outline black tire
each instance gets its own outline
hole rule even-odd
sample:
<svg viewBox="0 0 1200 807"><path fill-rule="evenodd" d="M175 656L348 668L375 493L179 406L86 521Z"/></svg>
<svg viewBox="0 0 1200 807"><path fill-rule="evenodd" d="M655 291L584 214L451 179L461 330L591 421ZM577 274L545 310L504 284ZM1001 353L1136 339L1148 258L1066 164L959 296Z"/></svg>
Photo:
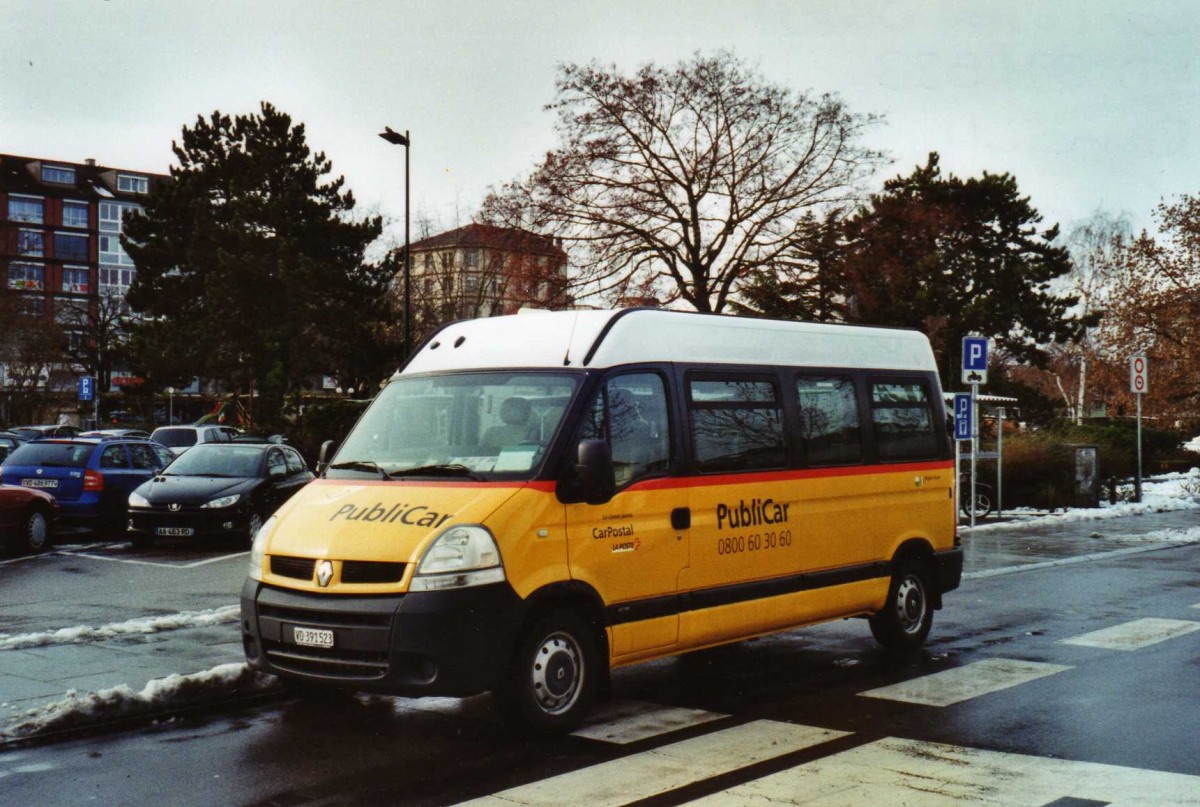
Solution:
<svg viewBox="0 0 1200 807"><path fill-rule="evenodd" d="M887 600L883 609L868 620L874 638L886 649L898 651L911 651L921 646L930 632L933 616L933 606L927 564L911 559L900 561L893 574Z"/></svg>
<svg viewBox="0 0 1200 807"><path fill-rule="evenodd" d="M601 676L599 655L595 635L577 615L568 611L555 611L535 622L522 634L503 683L496 693L499 706L510 725L522 733L545 735L566 733L578 726L591 708Z"/></svg>
<svg viewBox="0 0 1200 807"><path fill-rule="evenodd" d="M13 547L14 554L29 555L37 554L46 550L53 544L53 528L48 513L41 507L35 506L27 510L22 519L20 531Z"/></svg>
<svg viewBox="0 0 1200 807"><path fill-rule="evenodd" d="M255 510L251 512L248 521L248 537L246 541L246 547L252 546L255 537L257 533L261 528L265 520L259 510Z"/></svg>

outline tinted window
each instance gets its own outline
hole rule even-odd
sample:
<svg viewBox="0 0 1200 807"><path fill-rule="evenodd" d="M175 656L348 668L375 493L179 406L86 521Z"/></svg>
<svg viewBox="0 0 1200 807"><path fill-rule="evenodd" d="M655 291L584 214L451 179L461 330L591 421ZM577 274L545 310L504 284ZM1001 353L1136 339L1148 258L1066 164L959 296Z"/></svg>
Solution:
<svg viewBox="0 0 1200 807"><path fill-rule="evenodd" d="M787 463L782 413L777 389L773 381L730 377L707 376L690 380L689 388L693 449L698 469L703 472L755 470L782 467Z"/></svg>
<svg viewBox="0 0 1200 807"><path fill-rule="evenodd" d="M799 422L807 462L811 465L830 465L861 461L861 432L853 380L846 376L799 376L796 386L800 409Z"/></svg>
<svg viewBox="0 0 1200 807"><path fill-rule="evenodd" d="M233 477L260 477L259 469L263 453L261 447L220 444L222 445L201 445L187 451L174 460L164 474L169 475Z"/></svg>
<svg viewBox="0 0 1200 807"><path fill-rule="evenodd" d="M134 468L145 470L155 470L162 467L163 463L161 463L149 444L129 444L128 448Z"/></svg>
<svg viewBox="0 0 1200 807"><path fill-rule="evenodd" d="M94 444L74 443L28 443L16 449L4 463L11 466L24 465L39 465L49 467L72 467L79 468L85 466L95 447Z"/></svg>
<svg viewBox="0 0 1200 807"><path fill-rule="evenodd" d="M159 428L152 435L152 439L161 444L171 447L189 447L195 445L197 441L197 431L190 428Z"/></svg>
<svg viewBox="0 0 1200 807"><path fill-rule="evenodd" d="M267 462L268 475L286 475L287 471L286 462L280 450L273 450L268 453Z"/></svg>
<svg viewBox="0 0 1200 807"><path fill-rule="evenodd" d="M302 458L295 451L284 451L288 473L291 475L302 473L306 470L306 466Z"/></svg>
<svg viewBox="0 0 1200 807"><path fill-rule="evenodd" d="M937 453L937 441L933 426L929 400L924 383L917 380L896 380L892 381L877 381L872 384L872 415L878 454L880 460L935 458Z"/></svg>
<svg viewBox="0 0 1200 807"><path fill-rule="evenodd" d="M624 485L645 476L663 473L669 468L670 448L666 394L663 379L655 373L622 375L609 379L604 389L594 402L581 434L582 439L597 438L609 441L617 485Z"/></svg>
<svg viewBox="0 0 1200 807"><path fill-rule="evenodd" d="M100 456L99 465L100 469L122 469L131 467L124 445L110 445L103 448Z"/></svg>

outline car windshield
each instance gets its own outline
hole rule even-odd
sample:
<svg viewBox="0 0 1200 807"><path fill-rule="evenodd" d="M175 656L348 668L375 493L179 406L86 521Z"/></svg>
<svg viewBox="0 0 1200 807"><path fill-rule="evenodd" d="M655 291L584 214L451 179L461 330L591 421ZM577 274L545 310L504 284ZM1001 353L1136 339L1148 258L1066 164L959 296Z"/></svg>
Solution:
<svg viewBox="0 0 1200 807"><path fill-rule="evenodd" d="M263 450L257 447L226 444L200 445L182 454L164 471L164 475L240 477L258 477Z"/></svg>
<svg viewBox="0 0 1200 807"><path fill-rule="evenodd" d="M87 443L31 442L23 445L12 452L5 461L5 465L16 466L21 465L32 466L81 468L85 466L96 444Z"/></svg>
<svg viewBox="0 0 1200 807"><path fill-rule="evenodd" d="M197 431L189 428L163 428L155 430L152 436L153 440L169 447L189 447L197 444Z"/></svg>
<svg viewBox="0 0 1200 807"><path fill-rule="evenodd" d="M566 373L480 372L396 378L382 391L347 438L328 469L329 477L457 476L490 479L529 479L535 474L578 387L580 376Z"/></svg>

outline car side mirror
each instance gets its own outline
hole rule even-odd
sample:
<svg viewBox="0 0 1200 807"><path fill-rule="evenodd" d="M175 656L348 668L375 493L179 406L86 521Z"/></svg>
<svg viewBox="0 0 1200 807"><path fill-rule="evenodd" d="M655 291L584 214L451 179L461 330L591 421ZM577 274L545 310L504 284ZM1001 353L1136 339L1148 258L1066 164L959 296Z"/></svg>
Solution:
<svg viewBox="0 0 1200 807"><path fill-rule="evenodd" d="M336 451L337 443L332 440L326 440L321 445L319 451L318 460L315 469L315 474L319 476L323 475L329 464L329 462Z"/></svg>
<svg viewBox="0 0 1200 807"><path fill-rule="evenodd" d="M273 479L280 479L284 478L288 475L286 467L280 467L276 466L269 469L269 476Z"/></svg>
<svg viewBox="0 0 1200 807"><path fill-rule="evenodd" d="M591 504L604 504L612 499L616 491L615 475L608 443L600 439L586 439L579 443L575 468L580 484L580 493L584 502Z"/></svg>

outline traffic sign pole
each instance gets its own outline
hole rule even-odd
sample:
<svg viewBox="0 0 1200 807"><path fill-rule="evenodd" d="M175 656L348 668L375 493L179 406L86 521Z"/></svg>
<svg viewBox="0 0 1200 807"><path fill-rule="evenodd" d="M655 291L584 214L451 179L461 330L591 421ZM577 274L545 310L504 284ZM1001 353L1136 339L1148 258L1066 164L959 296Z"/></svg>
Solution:
<svg viewBox="0 0 1200 807"><path fill-rule="evenodd" d="M971 396L972 416L972 429L970 475L970 497L969 501L970 515L970 525L973 529L976 525L977 463L979 428L978 407L978 384L973 384Z"/></svg>
<svg viewBox="0 0 1200 807"><path fill-rule="evenodd" d="M1141 503L1142 495L1143 462L1142 437L1142 398L1148 387L1148 358L1143 354L1137 354L1130 357L1130 387L1137 399L1137 474L1135 480L1135 500Z"/></svg>

